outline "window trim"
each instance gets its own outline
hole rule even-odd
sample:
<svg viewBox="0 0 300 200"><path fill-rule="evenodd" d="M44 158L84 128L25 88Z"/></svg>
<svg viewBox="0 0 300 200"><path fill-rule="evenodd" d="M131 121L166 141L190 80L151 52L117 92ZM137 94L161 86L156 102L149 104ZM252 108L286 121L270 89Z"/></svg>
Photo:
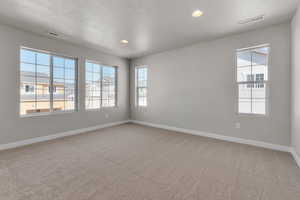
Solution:
<svg viewBox="0 0 300 200"><path fill-rule="evenodd" d="M149 92L148 94L149 90L149 84L148 86L149 81L148 76L149 72L148 67L147 65L140 65L135 67L135 106L138 108L144 108L148 107L148 100ZM147 87L142 87L147 89L147 95L146 97L147 105L139 105L139 99L138 101L139 96L138 93L139 95L138 88L139 88L138 85L138 71L139 69L143 69L146 68L147 70L147 79L146 81Z"/></svg>
<svg viewBox="0 0 300 200"><path fill-rule="evenodd" d="M85 88L84 97L84 105L85 111L99 111L105 109L109 109L118 108L118 77L119 67L115 65L113 65L105 64L105 63L90 59L85 59L84 64L84 84ZM100 107L98 108L87 108L86 105L86 63L88 62L93 64L97 64L101 66L101 87L100 97L101 95L100 102ZM113 106L105 106L107 107L102 106L102 77L103 71L102 66L111 67L115 68L115 105Z"/></svg>
<svg viewBox="0 0 300 200"><path fill-rule="evenodd" d="M30 118L44 116L48 116L60 114L67 114L74 113L79 111L79 76L78 67L79 59L75 57L63 54L58 53L51 51L33 48L21 45L20 47L19 45L19 55L18 76L18 82L19 80L18 89L18 94L19 96L18 101L18 114L19 118ZM48 112L40 112L21 115L20 113L21 109L20 110L21 96L20 92L21 76L21 72L20 67L22 62L21 59L21 51L22 49L32 51L39 53L49 54L50 58L50 77L49 75L51 92L49 92L50 107L50 111ZM75 61L75 96L74 109L72 110L58 111L54 111L53 106L53 94L52 90L53 84L53 56L61 57L62 58L67 59L71 59Z"/></svg>
<svg viewBox="0 0 300 200"><path fill-rule="evenodd" d="M235 82L236 100L235 111L237 116L242 117L254 117L265 118L269 117L270 113L270 106L271 98L270 100L271 76L271 59L270 59L272 54L271 53L272 47L271 49L271 44L267 43L259 45L236 49L235 52L235 66L234 71L235 69ZM266 95L265 100L266 98L265 109L265 114L253 113L240 113L239 110L239 85L241 84L254 83L252 82L245 81L241 82L238 82L238 70L237 72L238 64L237 62L238 58L238 54L236 53L243 51L249 51L254 49L263 48L268 46L267 66L268 67L267 74L268 80L263 82L266 86Z"/></svg>

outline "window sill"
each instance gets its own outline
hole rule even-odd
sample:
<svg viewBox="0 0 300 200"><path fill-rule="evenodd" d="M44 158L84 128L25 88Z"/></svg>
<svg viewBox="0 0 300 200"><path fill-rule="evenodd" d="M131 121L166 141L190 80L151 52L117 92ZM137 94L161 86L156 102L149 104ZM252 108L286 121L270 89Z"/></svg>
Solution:
<svg viewBox="0 0 300 200"><path fill-rule="evenodd" d="M85 109L85 111L90 112L91 110L91 112L95 111L99 111L107 109L116 109L120 107L117 106L113 106L109 107L104 107L92 109Z"/></svg>
<svg viewBox="0 0 300 200"><path fill-rule="evenodd" d="M248 117L263 118L268 118L268 114L258 114L244 113L237 113L238 117Z"/></svg>
<svg viewBox="0 0 300 200"><path fill-rule="evenodd" d="M19 115L19 118L36 118L46 116L60 115L65 114L69 114L78 112L78 110L72 110L68 111L60 111L52 112L38 113L23 115Z"/></svg>

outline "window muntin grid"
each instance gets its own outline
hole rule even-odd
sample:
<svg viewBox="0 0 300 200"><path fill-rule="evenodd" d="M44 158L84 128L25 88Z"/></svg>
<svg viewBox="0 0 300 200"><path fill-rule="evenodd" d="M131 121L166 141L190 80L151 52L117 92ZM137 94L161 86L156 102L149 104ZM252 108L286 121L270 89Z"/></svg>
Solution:
<svg viewBox="0 0 300 200"><path fill-rule="evenodd" d="M99 109L102 107L116 107L117 93L116 95L117 87L117 67L109 66L102 65L96 62L86 61L86 86L85 103L86 109Z"/></svg>
<svg viewBox="0 0 300 200"><path fill-rule="evenodd" d="M76 59L59 56L55 56L50 53L45 52L22 47L20 50L20 116L24 116L33 114L44 113L50 113L56 111L76 110L77 108L77 63ZM57 88L54 78L56 76L53 65L55 57L59 57L68 62L68 70L73 72L71 76L69 71L69 77L68 82L72 79L73 86L72 93L68 90L67 95L63 95L62 103L58 104L52 100L55 98L52 88ZM70 87L64 87L67 85L64 81L60 81L64 84L60 86L64 90ZM70 106L65 106L67 99L69 104L71 102ZM26 92L26 88L30 88L30 92ZM66 79L63 76L62 79Z"/></svg>
<svg viewBox="0 0 300 200"><path fill-rule="evenodd" d="M137 106L142 107L146 107L148 104L147 97L148 99L148 71L147 67L137 67L136 70L136 98Z"/></svg>
<svg viewBox="0 0 300 200"><path fill-rule="evenodd" d="M268 64L269 50L269 46L265 45L265 46L256 47L237 51L237 73L238 95L238 112L242 114L255 114L266 115L267 111L267 105L268 101L267 97L268 81Z"/></svg>

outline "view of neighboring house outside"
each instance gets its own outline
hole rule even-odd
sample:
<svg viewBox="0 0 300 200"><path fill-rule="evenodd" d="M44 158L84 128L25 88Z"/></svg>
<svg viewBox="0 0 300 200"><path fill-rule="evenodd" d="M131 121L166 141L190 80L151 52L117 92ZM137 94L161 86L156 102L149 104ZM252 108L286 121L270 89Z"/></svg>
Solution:
<svg viewBox="0 0 300 200"><path fill-rule="evenodd" d="M48 82L48 78L39 78L38 82L35 85L35 74L23 72L23 74L26 74L22 80L21 84L21 88L20 93L21 91L22 105L20 111L21 115L32 113L41 112L50 112L50 92L51 88ZM64 110L69 110L74 108L74 104L73 102L74 96L72 90L65 89L65 84L63 83L53 83L53 97L55 100L53 103L53 110L57 111ZM65 101L65 94L68 100L69 99L73 101ZM44 76L41 74L39 74L39 77Z"/></svg>

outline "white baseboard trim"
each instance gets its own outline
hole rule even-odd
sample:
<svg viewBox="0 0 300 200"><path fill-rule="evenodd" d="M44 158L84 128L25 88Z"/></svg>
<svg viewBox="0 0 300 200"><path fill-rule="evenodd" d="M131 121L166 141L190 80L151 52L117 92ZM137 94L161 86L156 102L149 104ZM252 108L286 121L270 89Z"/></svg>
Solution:
<svg viewBox="0 0 300 200"><path fill-rule="evenodd" d="M200 136L207 137L222 140L232 142L244 144L261 147L264 148L275 150L287 152L291 152L291 147L274 144L258 141L233 137L210 133L195 130L180 128L159 124L150 123L148 122L135 120L131 120L132 123L134 123L147 126L159 128L173 131L185 133Z"/></svg>
<svg viewBox="0 0 300 200"><path fill-rule="evenodd" d="M15 142L6 144L0 144L0 151L5 150L16 148L28 145L47 141L65 137L75 135L97 130L108 127L124 124L129 122L147 126L159 128L173 131L185 133L200 136L212 138L226 141L244 144L256 146L265 148L270 149L282 151L291 153L300 168L300 158L295 149L291 147L262 142L258 141L239 138L210 133L199 131L188 129L180 128L164 125L151 123L143 121L133 120L126 120L124 121L120 121L107 124L98 125L96 126L79 129L64 132L41 137L34 138Z"/></svg>
<svg viewBox="0 0 300 200"><path fill-rule="evenodd" d="M11 149L28 145L32 144L37 143L43 142L56 139L61 138L68 136L76 135L87 132L93 131L104 128L123 124L131 122L128 120L124 120L126 121L121 121L105 124L79 129L68 131L56 134L54 134L46 136L34 138L29 139L15 142L6 144L0 144L0 151L5 150Z"/></svg>
<svg viewBox="0 0 300 200"><path fill-rule="evenodd" d="M300 158L296 151L294 147L291 147L291 153L293 156L296 162L300 169Z"/></svg>

